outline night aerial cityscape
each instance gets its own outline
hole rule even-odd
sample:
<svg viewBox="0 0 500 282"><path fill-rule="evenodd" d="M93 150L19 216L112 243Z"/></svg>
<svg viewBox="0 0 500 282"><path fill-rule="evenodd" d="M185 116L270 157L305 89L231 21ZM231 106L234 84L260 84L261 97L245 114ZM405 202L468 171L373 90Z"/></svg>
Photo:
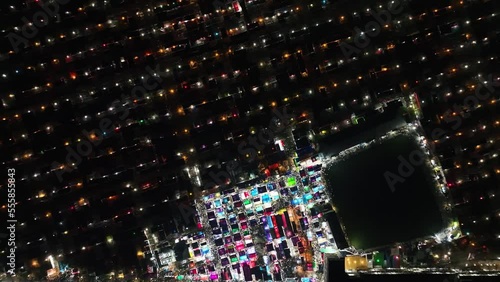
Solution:
<svg viewBox="0 0 500 282"><path fill-rule="evenodd" d="M342 281L425 282L500 281L500 0L47 0L2 0L0 6L0 163L0 212L2 216L0 281L284 281L319 282Z"/></svg>

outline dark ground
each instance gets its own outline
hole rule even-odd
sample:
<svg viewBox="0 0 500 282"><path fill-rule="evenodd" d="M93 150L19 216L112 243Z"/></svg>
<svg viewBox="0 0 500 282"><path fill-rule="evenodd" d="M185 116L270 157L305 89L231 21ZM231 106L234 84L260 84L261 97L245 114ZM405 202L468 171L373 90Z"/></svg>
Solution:
<svg viewBox="0 0 500 282"><path fill-rule="evenodd" d="M327 172L328 185L333 193L333 203L346 229L347 236L352 244L357 248L366 249L409 240L432 234L440 230L443 226L442 218L436 202L430 177L430 170L424 165L416 166L413 174L406 178L405 183L397 183L393 193L385 180L384 173L390 171L397 174L400 155L407 159L411 152L419 147L413 137L399 136L361 152L333 165Z"/></svg>

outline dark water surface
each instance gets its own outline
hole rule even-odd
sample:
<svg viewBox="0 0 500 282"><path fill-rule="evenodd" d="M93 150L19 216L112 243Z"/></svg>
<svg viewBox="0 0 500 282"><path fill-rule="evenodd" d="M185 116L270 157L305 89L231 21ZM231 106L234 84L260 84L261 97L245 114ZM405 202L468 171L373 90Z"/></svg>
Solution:
<svg viewBox="0 0 500 282"><path fill-rule="evenodd" d="M436 189L431 181L431 170L425 165L416 166L413 174L405 178L404 183L396 183L394 193L387 183L384 174L388 170L398 175L399 155L407 160L413 150L420 150L416 140L412 137L401 135L374 146L333 165L326 171L328 184L333 194L333 203L346 229L347 236L354 247L362 249L366 249L409 240L433 234L443 228L443 221L438 207L433 189Z"/></svg>

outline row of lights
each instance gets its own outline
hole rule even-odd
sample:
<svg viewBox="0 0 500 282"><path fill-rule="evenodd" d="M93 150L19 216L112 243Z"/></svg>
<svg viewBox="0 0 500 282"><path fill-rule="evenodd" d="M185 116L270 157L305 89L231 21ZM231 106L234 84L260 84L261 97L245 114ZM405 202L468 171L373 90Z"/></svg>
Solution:
<svg viewBox="0 0 500 282"><path fill-rule="evenodd" d="M274 101L272 104L271 102L271 106L274 106L272 107L276 106L276 104ZM67 142L65 142L65 145L69 145L69 143ZM190 132L186 129L183 131L188 132ZM50 128L49 126L47 130L50 130ZM484 128L484 125L482 129L484 130L485 126ZM79 139L78 141L80 141Z"/></svg>
<svg viewBox="0 0 500 282"><path fill-rule="evenodd" d="M272 107L276 106L275 102L273 102L274 104L275 105L271 104L271 106L274 106ZM50 130L50 128L49 126L47 130L51 131ZM68 145L68 142L66 142L65 145ZM484 131L484 126L483 129ZM347 84L347 81L346 82Z"/></svg>

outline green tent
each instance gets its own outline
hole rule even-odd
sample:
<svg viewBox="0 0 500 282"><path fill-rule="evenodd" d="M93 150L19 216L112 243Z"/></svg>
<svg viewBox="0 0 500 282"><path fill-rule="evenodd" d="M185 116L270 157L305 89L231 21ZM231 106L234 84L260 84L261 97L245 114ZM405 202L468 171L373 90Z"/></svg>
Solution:
<svg viewBox="0 0 500 282"><path fill-rule="evenodd" d="M384 257L383 253L375 253L373 256L373 265L374 267L378 266L383 267L384 265Z"/></svg>

